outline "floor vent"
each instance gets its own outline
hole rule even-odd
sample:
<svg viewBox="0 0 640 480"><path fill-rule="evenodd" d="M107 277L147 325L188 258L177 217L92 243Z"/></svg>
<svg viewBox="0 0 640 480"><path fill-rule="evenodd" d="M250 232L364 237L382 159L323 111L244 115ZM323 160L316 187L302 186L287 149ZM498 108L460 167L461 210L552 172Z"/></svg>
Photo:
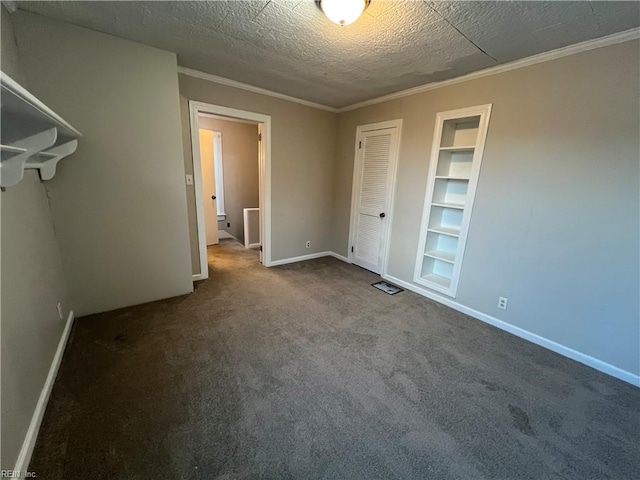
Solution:
<svg viewBox="0 0 640 480"><path fill-rule="evenodd" d="M396 286L388 283L384 281L381 281L376 283L372 284L372 286L390 295L394 295L403 291L405 291L403 289Z"/></svg>

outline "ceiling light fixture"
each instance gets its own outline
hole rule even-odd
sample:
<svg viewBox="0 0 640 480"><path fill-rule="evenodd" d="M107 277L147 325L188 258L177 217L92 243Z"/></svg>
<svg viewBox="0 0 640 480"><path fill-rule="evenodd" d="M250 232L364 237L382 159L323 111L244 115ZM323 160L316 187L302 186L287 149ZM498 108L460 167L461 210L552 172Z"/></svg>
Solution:
<svg viewBox="0 0 640 480"><path fill-rule="evenodd" d="M324 13L331 21L339 25L343 26L351 24L357 20L368 6L371 0L320 0L317 2Z"/></svg>

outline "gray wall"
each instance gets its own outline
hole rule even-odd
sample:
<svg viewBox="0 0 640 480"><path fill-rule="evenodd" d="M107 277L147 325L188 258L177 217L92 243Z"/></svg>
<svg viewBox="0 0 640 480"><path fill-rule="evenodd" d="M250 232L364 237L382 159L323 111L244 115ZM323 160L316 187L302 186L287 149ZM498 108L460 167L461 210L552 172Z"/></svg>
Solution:
<svg viewBox="0 0 640 480"><path fill-rule="evenodd" d="M199 79L181 74L179 78L183 127L183 148L187 173L192 173L191 145L190 141L188 100L192 100L269 115L272 120L272 261L329 250L331 243L331 196L333 192L333 170L337 133L337 114ZM195 225L195 200L193 188L187 188L190 222ZM311 249L305 249L306 240L311 240ZM197 248L197 242L192 241L192 248Z"/></svg>
<svg viewBox="0 0 640 480"><path fill-rule="evenodd" d="M192 292L192 286L180 120L175 54L19 11L14 20L23 71L32 92L83 133L77 152L60 163L58 173L49 186L53 214L74 308L79 316Z"/></svg>
<svg viewBox="0 0 640 480"><path fill-rule="evenodd" d="M46 189L35 170L28 170L22 182L0 194L1 268L1 372L1 456L0 465L2 469L13 469L16 461L63 330L70 306L65 278L48 202ZM0 13L2 41L0 57L2 70L17 81L23 82L10 16L3 5ZM63 305L64 320L60 320L56 309L58 301Z"/></svg>
<svg viewBox="0 0 640 480"><path fill-rule="evenodd" d="M18 51L15 37L15 33L11 16L5 7L1 4L1 10L0 17L1 27L0 31L1 39L0 45L1 49L0 62L1 60L2 71L24 86L24 81L20 65Z"/></svg>
<svg viewBox="0 0 640 480"><path fill-rule="evenodd" d="M639 72L639 42L632 41L493 76L446 87L341 114L339 120L339 142L334 175L333 250L346 256L356 125L398 118L404 119L398 172L388 274L412 283L436 112L489 103L494 104L456 301L474 309L636 374L640 373L639 268ZM510 298L508 311L497 310L498 295Z"/></svg>
<svg viewBox="0 0 640 480"><path fill-rule="evenodd" d="M243 208L259 207L258 135L257 125L206 118L202 118L199 127L220 132L222 137L225 208L226 220L220 221L218 226L220 230L225 230L239 241L244 243ZM228 222L231 226L227 227Z"/></svg>

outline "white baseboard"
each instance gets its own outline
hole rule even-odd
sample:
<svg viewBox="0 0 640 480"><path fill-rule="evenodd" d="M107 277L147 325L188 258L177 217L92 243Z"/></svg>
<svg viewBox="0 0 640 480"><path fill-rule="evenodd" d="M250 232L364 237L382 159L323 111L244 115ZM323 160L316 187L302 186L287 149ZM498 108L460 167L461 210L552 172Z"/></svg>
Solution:
<svg viewBox="0 0 640 480"><path fill-rule="evenodd" d="M274 261L273 260L269 266L276 266L299 262L319 258L329 256L336 258L347 263L351 263L348 258L331 251L325 251L312 254L295 257Z"/></svg>
<svg viewBox="0 0 640 480"><path fill-rule="evenodd" d="M607 374L636 386L640 387L640 376L580 352L536 334L528 331L466 306L438 294L387 274L382 276L386 280L401 287L431 299L507 332L586 365Z"/></svg>
<svg viewBox="0 0 640 480"><path fill-rule="evenodd" d="M331 256L346 263L347 263L351 264L352 262L346 257L341 255L334 252L328 252L330 256Z"/></svg>
<svg viewBox="0 0 640 480"><path fill-rule="evenodd" d="M14 470L24 473L28 468L35 445L40 427L52 389L58 372L74 320L74 312L70 310L67 321L54 356L45 382L37 403L26 435L22 446L18 456Z"/></svg>
<svg viewBox="0 0 640 480"><path fill-rule="evenodd" d="M231 234L224 230L220 230L219 229L218 234L219 239L224 239L229 238L236 239Z"/></svg>
<svg viewBox="0 0 640 480"><path fill-rule="evenodd" d="M262 245L259 243L255 243L246 245L245 246L250 249L258 248Z"/></svg>
<svg viewBox="0 0 640 480"><path fill-rule="evenodd" d="M331 252L326 251L324 252L320 252L301 256L288 258L280 260L272 261L269 266L276 266L305 261L332 255Z"/></svg>

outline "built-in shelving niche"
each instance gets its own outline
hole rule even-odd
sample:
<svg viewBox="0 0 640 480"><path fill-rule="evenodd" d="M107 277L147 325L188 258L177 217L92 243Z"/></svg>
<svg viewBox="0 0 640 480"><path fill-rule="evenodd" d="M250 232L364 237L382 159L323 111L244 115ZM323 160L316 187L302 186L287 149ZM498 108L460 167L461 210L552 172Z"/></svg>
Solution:
<svg viewBox="0 0 640 480"><path fill-rule="evenodd" d="M423 213L423 218L414 277L415 282L455 298L480 168L492 105L481 106L446 112L437 113L433 145Z"/></svg>
<svg viewBox="0 0 640 480"><path fill-rule="evenodd" d="M38 169L42 180L48 180L54 177L58 161L76 151L77 141L81 134L43 103L3 72L0 72L0 99L1 103L0 114L1 127L0 132L0 186L4 188L16 185L22 180L25 169Z"/></svg>

